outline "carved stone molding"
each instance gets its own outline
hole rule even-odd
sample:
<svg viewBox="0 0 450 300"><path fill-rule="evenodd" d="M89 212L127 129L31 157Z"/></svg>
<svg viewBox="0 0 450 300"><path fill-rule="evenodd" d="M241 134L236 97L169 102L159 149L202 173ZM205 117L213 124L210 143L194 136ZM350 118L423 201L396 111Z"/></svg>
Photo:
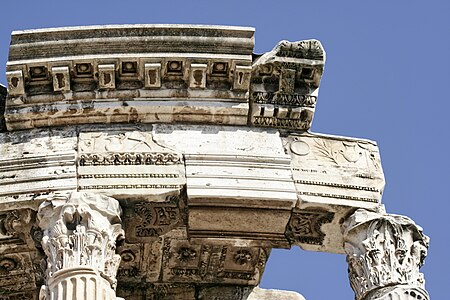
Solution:
<svg viewBox="0 0 450 300"><path fill-rule="evenodd" d="M310 128L313 117L320 82L325 62L325 52L320 42L316 40L306 40L296 42L282 41L271 51L258 58L252 65L252 82L250 92L250 100L251 106L250 119L252 124L259 127L271 127L306 130Z"/></svg>
<svg viewBox="0 0 450 300"><path fill-rule="evenodd" d="M85 297L85 292L110 299L115 298L116 276L120 261L120 255L116 255L116 241L124 236L121 224L121 209L115 199L92 193L73 192L69 194L55 194L42 203L38 212L38 225L44 231L41 243L47 258L46 284L41 291L41 295L46 299L58 299L69 292L77 293L76 299L90 299Z"/></svg>
<svg viewBox="0 0 450 300"><path fill-rule="evenodd" d="M139 201L135 202L130 202L124 209L124 219L127 241L134 243L152 242L156 240L161 236L178 226L185 226L187 223L187 214L186 197L185 192L178 196L167 196L164 202Z"/></svg>
<svg viewBox="0 0 450 300"><path fill-rule="evenodd" d="M32 221L34 217L34 212L29 209L19 209L0 213L0 249L1 249L8 244L23 244L30 243L31 239L29 238L32 225Z"/></svg>
<svg viewBox="0 0 450 300"><path fill-rule="evenodd" d="M2 295L6 295L12 299L22 299L13 297L16 293L32 291L36 288L35 276L33 270L31 254L27 252L16 252L18 253L0 254L0 300Z"/></svg>
<svg viewBox="0 0 450 300"><path fill-rule="evenodd" d="M366 297L365 300L393 300L391 299L398 300L428 300L429 296L426 290L421 288L407 285L399 285L392 287L388 287L378 290L371 294Z"/></svg>
<svg viewBox="0 0 450 300"><path fill-rule="evenodd" d="M321 210L309 210L303 211L293 212L286 231L286 235L291 243L303 243L317 245L321 245L325 236L321 229L321 226L326 223L330 223L334 217L334 213Z"/></svg>
<svg viewBox="0 0 450 300"><path fill-rule="evenodd" d="M182 239L175 239L165 238L162 247L162 257L163 281L170 282L206 283L213 284L221 283L226 284L251 285L256 285L260 282L270 250L256 247L248 247L234 246L223 241L219 242L210 241L206 240L194 242Z"/></svg>
<svg viewBox="0 0 450 300"><path fill-rule="evenodd" d="M149 123L160 123L184 122L245 125L248 117L248 96L251 74L252 52L254 44L254 29L245 27L182 25L148 25L91 26L57 30L32 30L25 33L13 32L7 71L8 94L6 98L6 124L10 130L71 124L140 122ZM71 49L61 46L75 39L78 46ZM99 45L96 40L102 41Z"/></svg>
<svg viewBox="0 0 450 300"><path fill-rule="evenodd" d="M78 165L78 190L93 191L114 197L120 200L144 194L165 194L171 191L180 191L185 185L185 171L183 155L171 149L158 144L154 141L151 133L140 131L127 131L86 132L80 133L78 148L79 152Z"/></svg>
<svg viewBox="0 0 450 300"><path fill-rule="evenodd" d="M412 299L429 299L423 287L425 283L423 274L418 271L423 264L427 253L429 238L423 234L422 229L409 218L402 216L381 214L359 209L344 222L342 227L345 241L345 248L347 255L347 261L349 265L349 277L351 286L355 293L357 300ZM388 295L396 295L397 298L389 298Z"/></svg>

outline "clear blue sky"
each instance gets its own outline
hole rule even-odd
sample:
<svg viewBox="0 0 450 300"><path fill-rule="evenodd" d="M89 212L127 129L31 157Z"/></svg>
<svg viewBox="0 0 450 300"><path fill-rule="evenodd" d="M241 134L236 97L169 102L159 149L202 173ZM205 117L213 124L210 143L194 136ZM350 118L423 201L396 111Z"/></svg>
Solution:
<svg viewBox="0 0 450 300"><path fill-rule="evenodd" d="M432 240L429 255L423 268L431 298L437 300L449 299L448 288L450 281L450 238L449 229L450 197L447 189L450 185L450 105L449 101L450 71L450 1L320 1L129 1L85 1L0 1L0 82L5 84L4 68L6 63L11 30L76 25L139 23L179 23L241 25L256 27L256 52L268 51L280 40L286 39L291 41L312 38L321 40L327 52L327 61L312 129L316 132L368 138L378 141L387 183L383 199L389 213L407 214L423 227ZM295 290L303 294L307 300L353 300L353 294L348 283L345 256L307 252L294 247L292 250L273 250L262 283L262 287Z"/></svg>

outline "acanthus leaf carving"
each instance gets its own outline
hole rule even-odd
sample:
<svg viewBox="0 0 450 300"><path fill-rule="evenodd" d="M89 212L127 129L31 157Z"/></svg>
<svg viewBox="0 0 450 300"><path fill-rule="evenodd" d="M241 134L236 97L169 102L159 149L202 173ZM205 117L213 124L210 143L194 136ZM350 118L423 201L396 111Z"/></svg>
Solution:
<svg viewBox="0 0 450 300"><path fill-rule="evenodd" d="M42 203L38 212L38 223L43 232L41 243L47 258L46 282L68 270L78 269L83 270L90 269L92 274L98 274L109 282L110 288L115 289L116 283L116 275L121 256L116 254L116 241L123 238L124 232L121 226L121 209L117 201L113 198L91 193L72 192L65 194L55 194Z"/></svg>
<svg viewBox="0 0 450 300"><path fill-rule="evenodd" d="M414 287L423 290L425 282L423 275L418 269L423 265L427 252L429 238L423 234L422 229L415 224L412 220L404 216L380 214L359 209L343 223L343 228L345 243L345 249L349 266L349 277L351 286L355 292L357 300L364 299L370 293L388 286L402 285ZM386 298L373 298L377 300Z"/></svg>

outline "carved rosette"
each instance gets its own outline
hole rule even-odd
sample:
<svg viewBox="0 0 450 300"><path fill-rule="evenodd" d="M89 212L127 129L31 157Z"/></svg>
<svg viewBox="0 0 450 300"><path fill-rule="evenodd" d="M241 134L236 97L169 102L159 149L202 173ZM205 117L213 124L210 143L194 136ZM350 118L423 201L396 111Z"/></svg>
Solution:
<svg viewBox="0 0 450 300"><path fill-rule="evenodd" d="M382 214L359 209L343 223L343 231L345 242L345 249L349 266L349 274L350 284L355 293L357 300L379 300L396 299L400 300L429 299L428 295L424 288L425 281L423 274L419 272L427 253L429 238L423 234L422 229L410 219L403 216Z"/></svg>
<svg viewBox="0 0 450 300"><path fill-rule="evenodd" d="M71 293L77 293L77 299L90 299L88 294L109 299L115 298L116 276L120 261L120 255L116 255L116 241L123 238L124 232L121 225L121 209L118 202L112 198L92 193L73 192L69 194L55 194L40 205L38 213L38 224L43 231L42 246L47 257L46 284L41 293L45 299L58 299L62 296Z"/></svg>

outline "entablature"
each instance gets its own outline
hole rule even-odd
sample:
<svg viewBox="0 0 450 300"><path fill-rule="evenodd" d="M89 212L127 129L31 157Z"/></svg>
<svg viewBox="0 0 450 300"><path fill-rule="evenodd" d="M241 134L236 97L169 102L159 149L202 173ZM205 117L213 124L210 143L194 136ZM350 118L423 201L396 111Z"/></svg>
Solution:
<svg viewBox="0 0 450 300"><path fill-rule="evenodd" d="M67 124L118 123L192 123L234 125L246 125L303 130L310 128L318 95L318 90L325 62L325 53L319 41L313 40L294 42L282 41L271 51L263 55L253 54L254 40L254 28L244 27L186 25L117 25L31 30L13 32L6 75L8 83L8 93L5 116L8 130L27 129L37 127L60 126Z"/></svg>

